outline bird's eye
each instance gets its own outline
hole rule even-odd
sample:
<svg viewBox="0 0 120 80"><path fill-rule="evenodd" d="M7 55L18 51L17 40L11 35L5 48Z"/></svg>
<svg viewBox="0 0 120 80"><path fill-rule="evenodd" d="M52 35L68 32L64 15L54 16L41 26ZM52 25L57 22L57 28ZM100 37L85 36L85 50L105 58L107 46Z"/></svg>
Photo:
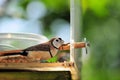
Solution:
<svg viewBox="0 0 120 80"><path fill-rule="evenodd" d="M58 42L58 40L55 41Z"/></svg>
<svg viewBox="0 0 120 80"><path fill-rule="evenodd" d="M63 39L59 38L57 39L61 40Z"/></svg>

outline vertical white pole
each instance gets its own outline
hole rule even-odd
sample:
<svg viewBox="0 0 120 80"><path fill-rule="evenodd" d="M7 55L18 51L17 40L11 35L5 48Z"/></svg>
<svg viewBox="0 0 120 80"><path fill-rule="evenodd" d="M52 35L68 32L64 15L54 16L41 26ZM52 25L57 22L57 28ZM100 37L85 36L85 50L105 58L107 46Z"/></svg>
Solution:
<svg viewBox="0 0 120 80"><path fill-rule="evenodd" d="M74 48L72 44L74 43L74 23L75 25L74 21L75 23L74 18L75 13L74 10L75 10L74 7L74 0L70 0L70 44L71 42L70 47L70 62L74 62Z"/></svg>
<svg viewBox="0 0 120 80"><path fill-rule="evenodd" d="M80 40L80 36L81 32L80 29L81 31L80 27L81 29L80 25L81 26L80 22L81 20L80 5L80 0L70 0L70 28L71 26L70 31L71 29L70 34L70 40L71 44L70 51L70 61L74 62L74 60L76 52L74 49L73 45L71 45L75 42Z"/></svg>

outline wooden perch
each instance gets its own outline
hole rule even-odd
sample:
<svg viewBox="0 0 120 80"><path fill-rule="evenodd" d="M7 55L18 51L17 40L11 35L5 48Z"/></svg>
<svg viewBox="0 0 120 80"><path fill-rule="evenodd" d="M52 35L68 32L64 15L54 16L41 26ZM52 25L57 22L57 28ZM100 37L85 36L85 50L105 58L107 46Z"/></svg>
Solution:
<svg viewBox="0 0 120 80"><path fill-rule="evenodd" d="M72 44L74 47L75 48L83 48L87 45L86 44L85 42L76 42ZM70 43L66 44L64 44L58 49L61 50L70 50Z"/></svg>
<svg viewBox="0 0 120 80"><path fill-rule="evenodd" d="M12 54L17 53L22 53L24 51L22 50L11 50L7 51L0 51L0 55L9 54L14 53ZM75 48L83 48L87 45L86 44L85 42L76 42L72 44L74 47ZM68 44L64 44L58 49L61 50L70 50L70 43L66 43Z"/></svg>
<svg viewBox="0 0 120 80"><path fill-rule="evenodd" d="M24 51L22 50L10 50L8 51L0 51L0 63L24 63L25 62L30 63L28 62L33 62L33 60L25 56L19 55L3 56L1 55L8 55L12 53L12 54L21 53ZM61 50L70 50L70 45L73 45L75 49L76 48L82 48L86 47L86 43L84 42L76 42L72 44L69 43L65 44L64 44L58 49Z"/></svg>

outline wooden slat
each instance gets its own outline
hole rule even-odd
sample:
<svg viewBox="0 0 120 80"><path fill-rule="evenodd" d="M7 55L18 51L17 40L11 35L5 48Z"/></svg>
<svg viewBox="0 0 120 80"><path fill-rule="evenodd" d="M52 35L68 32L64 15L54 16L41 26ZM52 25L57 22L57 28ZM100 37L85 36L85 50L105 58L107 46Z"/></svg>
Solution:
<svg viewBox="0 0 120 80"><path fill-rule="evenodd" d="M76 70L77 70L72 62L66 62L64 63L0 63L0 69L7 69L5 70L10 69L24 70L28 70L33 71L31 70L36 71L70 71L72 78L72 80L78 80L78 74Z"/></svg>

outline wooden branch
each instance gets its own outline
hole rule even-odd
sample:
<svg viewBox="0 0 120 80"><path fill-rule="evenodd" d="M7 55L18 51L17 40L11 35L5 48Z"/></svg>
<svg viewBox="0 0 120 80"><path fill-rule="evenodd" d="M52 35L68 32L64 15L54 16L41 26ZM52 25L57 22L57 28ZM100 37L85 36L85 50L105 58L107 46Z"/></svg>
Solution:
<svg viewBox="0 0 120 80"><path fill-rule="evenodd" d="M4 55L8 54L8 55L12 53L12 54L21 53L24 51L22 50L10 50L8 51L0 51L0 63L21 63L28 62L26 63L31 62L32 62L32 59L30 59L27 57L20 55L15 55L5 56L1 56ZM76 42L72 44L69 43L65 44L64 44L58 49L61 50L70 50L70 45L73 45L75 49L76 48L83 48L87 45L86 44L85 42Z"/></svg>
<svg viewBox="0 0 120 80"><path fill-rule="evenodd" d="M74 48L83 48L87 45L86 44L85 42L76 42L74 43L73 44ZM70 43L66 44L64 44L58 49L61 50L70 50Z"/></svg>
<svg viewBox="0 0 120 80"><path fill-rule="evenodd" d="M11 50L7 51L0 51L0 56L5 54L9 54L14 53L12 54L16 53L20 53L24 50ZM73 44L74 48L83 48L87 45L86 44L85 42L76 42L74 43ZM68 44L64 44L58 49L61 50L70 50L70 43L66 43Z"/></svg>

